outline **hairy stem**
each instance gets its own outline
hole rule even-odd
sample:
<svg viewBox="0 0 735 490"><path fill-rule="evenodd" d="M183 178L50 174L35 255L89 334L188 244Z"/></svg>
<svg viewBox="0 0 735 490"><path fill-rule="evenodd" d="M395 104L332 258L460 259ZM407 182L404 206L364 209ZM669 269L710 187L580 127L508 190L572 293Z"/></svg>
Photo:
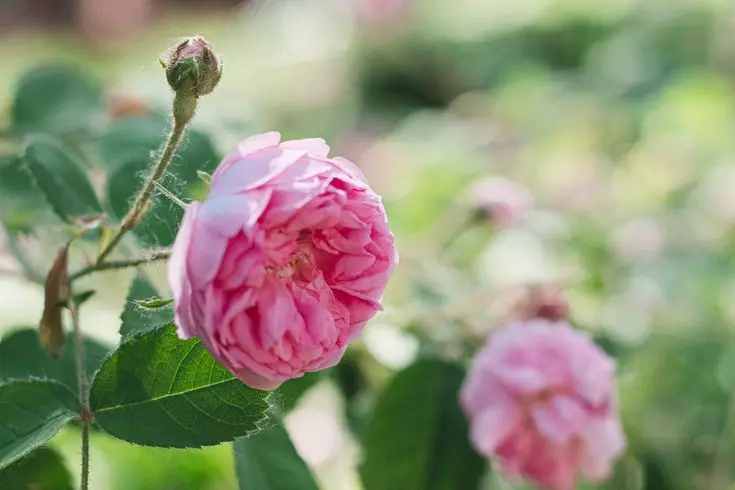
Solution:
<svg viewBox="0 0 735 490"><path fill-rule="evenodd" d="M74 334L76 370L79 400L81 408L80 419L82 427L82 440L81 451L82 455L81 472L81 490L88 490L89 486L88 482L89 478L89 434L91 419L92 418L89 400L89 395L88 382L86 372L86 367L85 350L79 322L79 312L74 297L72 289L71 281L68 282L68 298L67 302L68 308L71 314Z"/></svg>
<svg viewBox="0 0 735 490"><path fill-rule="evenodd" d="M77 271L69 276L70 281L73 281L96 272L108 270L128 268L168 259L171 253L170 249L154 250L140 257L126 260L114 261L106 261L101 263L97 263L83 268Z"/></svg>
<svg viewBox="0 0 735 490"><path fill-rule="evenodd" d="M131 208L123 220L118 231L108 243L97 258L97 264L101 265L118 244L125 234L137 226L147 210L154 192L156 183L161 180L172 160L176 150L182 139L196 106L196 99L192 99L193 106L189 117L182 117L174 111L174 123L163 150L155 166L150 171ZM173 107L177 107L176 102L179 98L178 94Z"/></svg>

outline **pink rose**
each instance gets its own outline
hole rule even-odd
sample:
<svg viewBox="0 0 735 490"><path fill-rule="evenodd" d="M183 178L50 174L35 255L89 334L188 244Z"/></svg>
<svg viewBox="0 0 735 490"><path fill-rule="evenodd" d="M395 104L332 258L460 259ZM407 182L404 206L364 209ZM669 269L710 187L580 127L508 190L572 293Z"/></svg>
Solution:
<svg viewBox="0 0 735 490"><path fill-rule="evenodd" d="M578 472L591 481L601 481L609 476L613 462L625 449L625 438L618 419L615 390L615 362L582 333L574 330L567 323L536 319L527 322L509 324L495 333L476 358L461 393L461 401L470 422L471 440L480 453L496 456L504 472L511 476L520 475L543 487L556 490L572 489Z"/></svg>
<svg viewBox="0 0 735 490"><path fill-rule="evenodd" d="M194 202L188 207L174 245L168 267L168 279L174 295L175 317L181 339L198 335L211 354L250 387L267 390L274 389L286 380L338 364L346 348L381 307L380 300L398 257L380 198L370 188L360 170L347 160L327 157L329 148L321 138L279 143L281 134L273 132L252 137L239 144L224 160L213 175L211 191L205 203Z"/></svg>

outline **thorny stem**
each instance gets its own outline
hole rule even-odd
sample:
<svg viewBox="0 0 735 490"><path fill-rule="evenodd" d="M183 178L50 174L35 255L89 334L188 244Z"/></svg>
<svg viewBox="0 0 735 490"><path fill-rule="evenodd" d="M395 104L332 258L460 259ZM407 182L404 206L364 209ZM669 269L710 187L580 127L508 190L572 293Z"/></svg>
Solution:
<svg viewBox="0 0 735 490"><path fill-rule="evenodd" d="M170 249L159 249L150 252L143 256L127 260L99 262L83 268L69 276L69 280L73 281L99 271L127 268L168 259L171 253Z"/></svg>
<svg viewBox="0 0 735 490"><path fill-rule="evenodd" d="M163 150L157 162L148 175L131 208L123 220L118 231L101 252L97 259L97 266L101 265L118 244L124 235L138 224L147 210L149 204L155 189L155 185L164 175L171 162L176 150L180 143L191 118L174 117L174 123Z"/></svg>
<svg viewBox="0 0 735 490"><path fill-rule="evenodd" d="M68 308L71 314L74 334L76 369L79 401L81 408L80 419L82 427L82 442L81 451L82 455L81 472L81 490L88 490L89 486L88 482L89 476L89 434L91 419L91 412L89 398L88 382L85 367L86 365L84 345L79 322L79 314L72 290L71 280L68 281L68 298L67 302Z"/></svg>

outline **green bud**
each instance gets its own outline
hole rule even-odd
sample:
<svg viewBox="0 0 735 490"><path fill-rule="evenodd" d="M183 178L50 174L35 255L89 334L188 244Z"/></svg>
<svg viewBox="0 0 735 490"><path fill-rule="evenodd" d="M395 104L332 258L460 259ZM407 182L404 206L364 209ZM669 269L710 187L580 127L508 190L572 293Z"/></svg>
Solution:
<svg viewBox="0 0 735 490"><path fill-rule="evenodd" d="M220 59L215 55L212 45L198 34L181 42L172 48L162 57L161 62L166 71L166 76L169 84L176 94L185 98L192 97L196 98L211 93L219 82L222 72L222 64Z"/></svg>

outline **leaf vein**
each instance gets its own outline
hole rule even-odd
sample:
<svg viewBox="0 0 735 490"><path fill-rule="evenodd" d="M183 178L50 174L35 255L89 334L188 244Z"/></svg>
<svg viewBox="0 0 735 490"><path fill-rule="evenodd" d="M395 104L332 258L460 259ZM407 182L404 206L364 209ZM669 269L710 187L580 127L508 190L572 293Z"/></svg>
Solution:
<svg viewBox="0 0 735 490"><path fill-rule="evenodd" d="M166 393L160 396L128 403L122 403L106 407L96 409L95 413L105 412L113 410L127 408L138 405L142 405L166 399L177 396L184 395L188 393L192 393L211 388L215 386L221 385L232 382L240 382L233 377L216 383L196 387L191 389L174 393Z"/></svg>

